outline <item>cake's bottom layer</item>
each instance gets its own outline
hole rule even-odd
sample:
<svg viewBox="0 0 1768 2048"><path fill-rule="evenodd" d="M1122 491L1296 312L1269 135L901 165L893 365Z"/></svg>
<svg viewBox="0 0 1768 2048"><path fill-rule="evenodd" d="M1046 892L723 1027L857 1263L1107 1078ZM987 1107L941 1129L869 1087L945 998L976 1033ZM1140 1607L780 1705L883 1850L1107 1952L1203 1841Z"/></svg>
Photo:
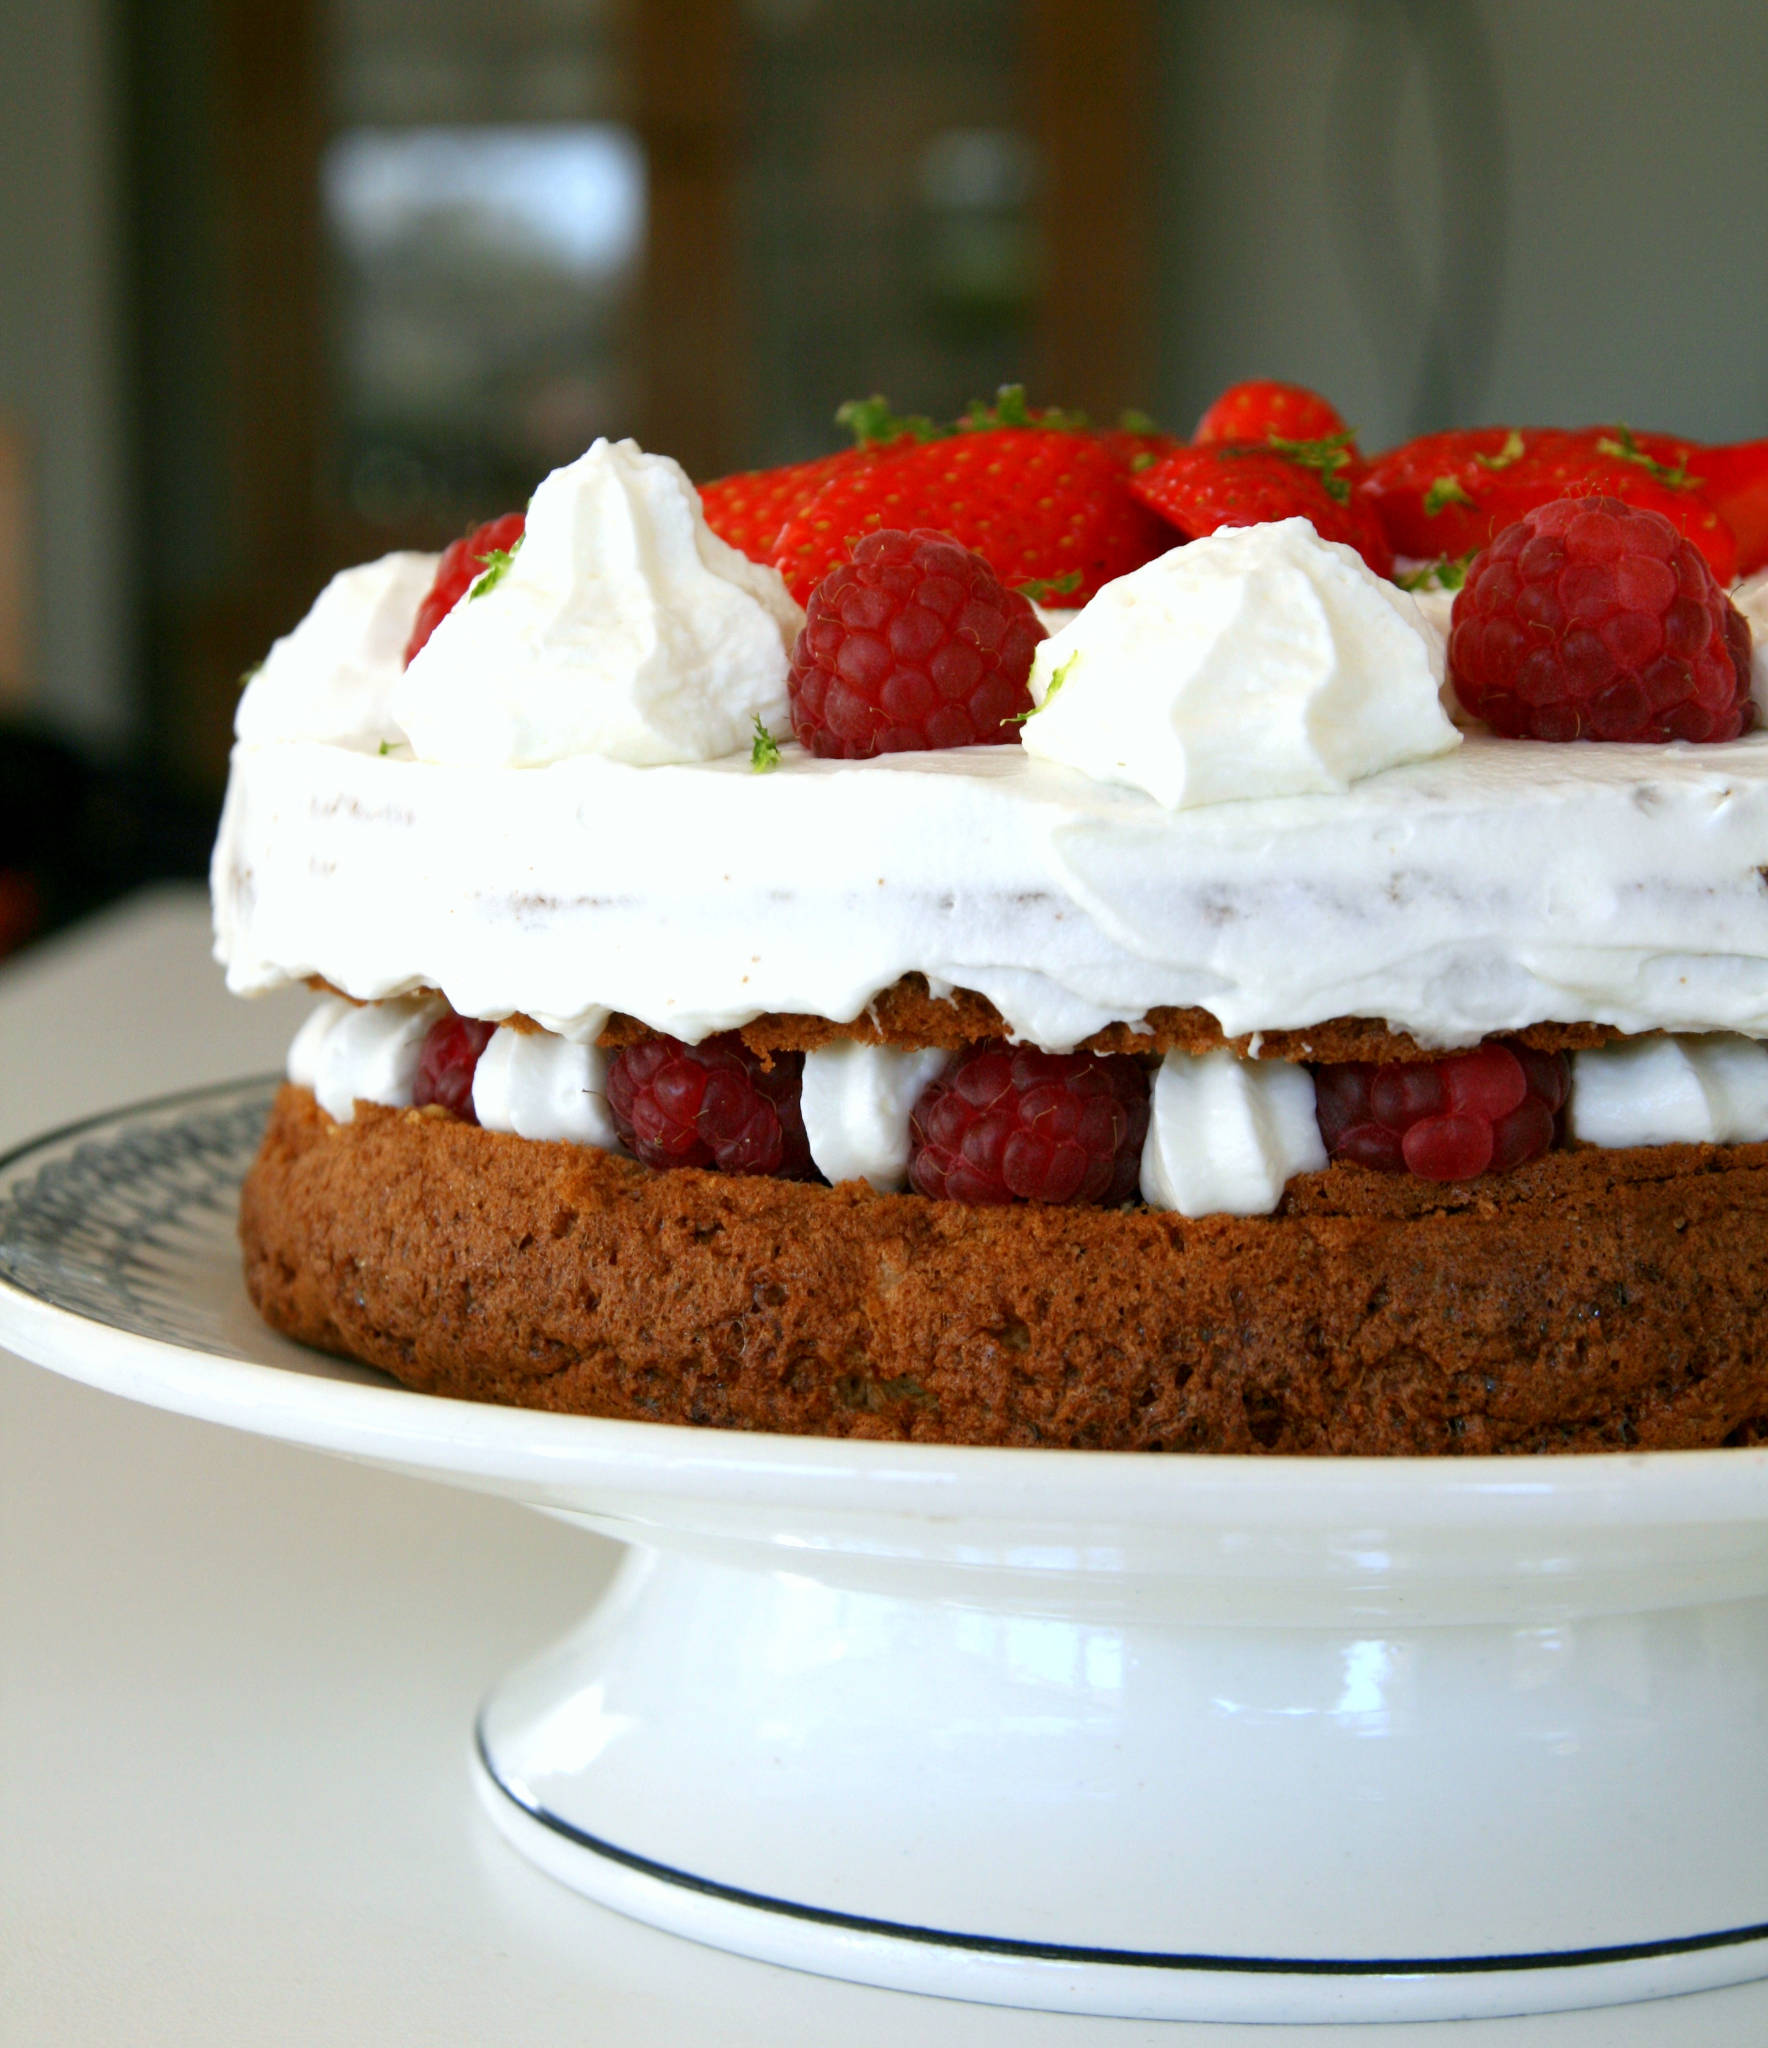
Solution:
<svg viewBox="0 0 1768 2048"><path fill-rule="evenodd" d="M1510 1175L1446 1187L1340 1165L1295 1180L1272 1218L1191 1220L1147 1209L987 1208L687 1170L659 1173L605 1152L490 1133L438 1113L359 1107L353 1123L334 1124L305 1090L285 1086L243 1195L241 1229L250 1295L272 1325L305 1342L376 1365L420 1391L597 1415L786 1432L1082 1448L1368 1455L1704 1447L1768 1436L1768 1144L1558 1152Z"/></svg>

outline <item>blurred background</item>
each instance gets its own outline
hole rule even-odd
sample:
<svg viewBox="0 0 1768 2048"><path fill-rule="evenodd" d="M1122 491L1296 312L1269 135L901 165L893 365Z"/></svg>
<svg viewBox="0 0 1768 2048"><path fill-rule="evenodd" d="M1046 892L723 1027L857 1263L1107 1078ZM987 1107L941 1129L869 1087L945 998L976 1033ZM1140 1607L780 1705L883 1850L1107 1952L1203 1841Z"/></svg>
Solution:
<svg viewBox="0 0 1768 2048"><path fill-rule="evenodd" d="M1718 440L1768 433L1767 9L1755 0L507 0L0 0L0 926L0 951L148 878L203 871L240 677L338 566L402 545L433 546L510 507L597 434L633 433L703 478L833 447L840 400L882 390L902 409L949 414L1008 379L1106 421L1131 406L1182 432L1227 381L1268 374L1321 387L1375 448L1434 425L1622 420Z"/></svg>

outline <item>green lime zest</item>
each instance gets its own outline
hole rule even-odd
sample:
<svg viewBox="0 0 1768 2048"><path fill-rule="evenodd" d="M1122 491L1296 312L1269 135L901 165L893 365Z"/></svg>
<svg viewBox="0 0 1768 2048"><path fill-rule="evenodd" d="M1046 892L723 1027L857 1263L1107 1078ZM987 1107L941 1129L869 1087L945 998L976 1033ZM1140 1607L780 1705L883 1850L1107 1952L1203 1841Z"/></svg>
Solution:
<svg viewBox="0 0 1768 2048"><path fill-rule="evenodd" d="M1500 471L1512 465L1526 453L1524 438L1518 430L1510 429L1499 452L1494 455L1477 455L1473 458L1482 467L1491 471Z"/></svg>
<svg viewBox="0 0 1768 2048"><path fill-rule="evenodd" d="M1435 479L1426 492L1424 500L1424 510L1427 516L1436 517L1451 503L1475 508L1476 501L1453 475L1444 475Z"/></svg>
<svg viewBox="0 0 1768 2048"><path fill-rule="evenodd" d="M779 765L782 757L780 745L757 714L753 718L754 730L750 758L752 773L769 773Z"/></svg>
<svg viewBox="0 0 1768 2048"><path fill-rule="evenodd" d="M1435 590L1452 591L1460 589L1465 583L1469 568L1478 550L1471 550L1464 554L1424 564L1417 568L1397 574L1394 580L1400 588L1411 592Z"/></svg>
<svg viewBox="0 0 1768 2048"><path fill-rule="evenodd" d="M483 573L474 581L467 593L469 600L476 600L488 594L502 580L524 542L519 536L510 549L493 549L477 558L483 565Z"/></svg>
<svg viewBox="0 0 1768 2048"><path fill-rule="evenodd" d="M1082 580L1081 572L1077 569L1053 578L1031 578L1015 586L1017 591L1034 604L1040 605L1047 604L1054 598L1070 595L1079 588Z"/></svg>
<svg viewBox="0 0 1768 2048"><path fill-rule="evenodd" d="M1678 490L1692 488L1694 481L1685 461L1672 466L1655 460L1640 449L1630 428L1623 424L1618 426L1614 435L1600 437L1595 444L1598 452L1640 467L1670 488Z"/></svg>
<svg viewBox="0 0 1768 2048"><path fill-rule="evenodd" d="M1053 673L1042 704L1033 706L1031 710L1013 715L1005 722L1022 724L1050 706L1064 686L1080 659L1080 653L1077 649Z"/></svg>

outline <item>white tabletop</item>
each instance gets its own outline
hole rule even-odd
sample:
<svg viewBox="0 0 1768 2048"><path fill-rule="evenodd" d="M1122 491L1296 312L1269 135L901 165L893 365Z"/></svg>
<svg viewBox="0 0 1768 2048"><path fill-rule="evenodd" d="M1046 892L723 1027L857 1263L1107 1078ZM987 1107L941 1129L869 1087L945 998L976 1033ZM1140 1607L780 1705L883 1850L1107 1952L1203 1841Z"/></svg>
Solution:
<svg viewBox="0 0 1768 2048"><path fill-rule="evenodd" d="M490 1681L577 1619L609 1572L614 1546L523 1510L132 1406L0 1356L0 2045L22 2048L289 2048L289 2044L528 2048L595 2041L625 2048L922 2048L1130 2048L1287 2048L1735 2048L1768 2040L1768 1985L1634 2009L1444 2027L1247 2030L1078 2019L942 2003L796 1975L674 1940L595 1907L530 1869L490 1831L470 1793L466 1750L473 1707ZM232 1003L207 959L206 910L197 891L155 891L0 971L0 1147L78 1115L194 1083L275 1068L308 998Z"/></svg>

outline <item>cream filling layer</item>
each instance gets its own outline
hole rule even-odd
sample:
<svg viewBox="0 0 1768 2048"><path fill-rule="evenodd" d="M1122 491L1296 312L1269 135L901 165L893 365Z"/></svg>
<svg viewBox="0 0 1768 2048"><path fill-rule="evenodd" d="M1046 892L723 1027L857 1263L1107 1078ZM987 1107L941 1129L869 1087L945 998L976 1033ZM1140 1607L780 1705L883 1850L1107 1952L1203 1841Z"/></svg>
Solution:
<svg viewBox="0 0 1768 2048"><path fill-rule="evenodd" d="M1368 777L1348 791L1167 810L1149 797L1003 747L831 763L789 747L775 772L755 775L745 759L645 768L587 756L528 771L436 765L323 742L238 743L212 871L217 954L236 993L257 993L316 975L362 1000L439 987L461 1013L497 1020L521 1011L565 1037L593 1038L610 1008L691 1041L775 1011L853 1021L878 992L911 971L993 1000L1013 1036L1055 1051L1157 1006L1202 1006L1232 1035L1369 1016L1443 1049L1547 1019L1768 1036L1768 732L1722 746L1553 746L1470 733L1456 752Z"/></svg>
<svg viewBox="0 0 1768 2048"><path fill-rule="evenodd" d="M1316 1119L1314 1076L1304 1065L1239 1058L1225 1050L1198 1056L1169 1052L1151 1077L1149 1126L1141 1160L1140 1193L1145 1203L1187 1216L1271 1214L1292 1177L1329 1164ZM1568 1125L1575 1140L1610 1149L1678 1142L1740 1143L1768 1140L1768 1046L1737 1035L1658 1037L1574 1054ZM912 1109L950 1057L938 1050L892 1049L843 1041L805 1054L801 1102L812 1159L830 1183L864 1178L879 1193L907 1187ZM474 1073L472 1107L484 1129L622 1151L606 1095L608 1056L600 1046L502 1026L488 1041ZM351 1121L357 1101L409 1108L423 1037L444 1011L436 1002L393 1001L363 1006L329 997L306 1019L291 1045L286 1070L336 1121Z"/></svg>

